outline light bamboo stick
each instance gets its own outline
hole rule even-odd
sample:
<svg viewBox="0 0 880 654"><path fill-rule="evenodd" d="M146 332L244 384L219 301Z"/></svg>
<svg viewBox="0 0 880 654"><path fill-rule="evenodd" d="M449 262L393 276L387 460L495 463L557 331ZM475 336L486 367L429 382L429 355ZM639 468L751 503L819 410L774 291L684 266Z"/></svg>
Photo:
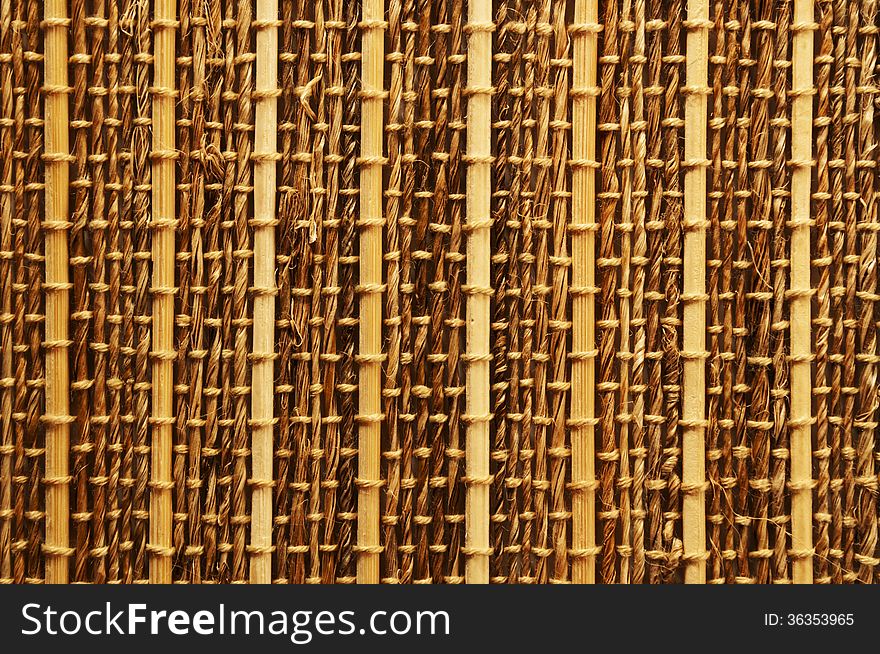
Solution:
<svg viewBox="0 0 880 654"><path fill-rule="evenodd" d="M151 556L149 572L151 583L172 583L172 472L173 378L174 342L175 194L175 52L176 0L155 0L153 24L154 44L152 119L153 148L152 155L152 284L153 304L152 327L152 379L150 532L149 549Z"/></svg>
<svg viewBox="0 0 880 654"><path fill-rule="evenodd" d="M274 399L274 386L275 266L275 220L277 141L277 71L278 49L277 44L278 0L257 0L256 20L251 26L257 30L256 43L255 127L254 180L254 310L252 384L251 506L250 583L271 583L272 498Z"/></svg>
<svg viewBox="0 0 880 654"><path fill-rule="evenodd" d="M686 583L706 583L705 470L705 440L706 256L706 196L707 136L707 94L709 29L713 25L708 19L708 0L688 0L687 9L685 129L684 229L683 290L683 369L682 402L683 458L682 490L683 494L683 555Z"/></svg>
<svg viewBox="0 0 880 654"><path fill-rule="evenodd" d="M791 202L792 218L790 283L791 405L790 437L792 514L792 569L794 582L808 584L813 582L812 505L812 441L811 434L812 412L811 353L811 279L810 216L812 156L813 30L814 11L813 0L796 0L794 4L792 82L792 157Z"/></svg>
<svg viewBox="0 0 880 654"><path fill-rule="evenodd" d="M573 23L570 30L573 40L572 219L571 223L573 320L571 366L572 373L571 416L572 480L572 582L577 583L595 583L595 558L599 551L595 542L595 392L595 293L596 165L596 111L598 32L598 0L575 0Z"/></svg>
<svg viewBox="0 0 880 654"><path fill-rule="evenodd" d="M467 294L466 360L467 364L466 389L466 533L464 553L466 557L465 581L471 584L489 582L489 512L490 456L489 451L490 401L489 366L490 362L491 228L491 107L492 33L494 29L491 0L471 0L468 4L467 45L467 137L466 220L469 236L467 242L467 286L463 289Z"/></svg>
<svg viewBox="0 0 880 654"><path fill-rule="evenodd" d="M46 98L44 131L45 149L45 220L43 224L45 255L45 358L46 372L45 397L46 451L45 455L46 517L44 553L46 558L46 582L51 584L68 583L68 558L72 553L69 543L69 423L73 420L69 415L68 321L69 317L69 262L67 235L69 227L69 165L72 158L69 151L68 80L67 64L68 56L67 34L69 23L66 0L47 0L45 7L45 24L44 93Z"/></svg>
<svg viewBox="0 0 880 654"><path fill-rule="evenodd" d="M383 223L382 205L384 61L384 0L364 0L361 27L362 76L360 200L359 295L359 371L358 375L359 421L358 460L357 583L379 583L379 556L382 550L379 541L380 489L381 485L380 472L382 324L382 245Z"/></svg>

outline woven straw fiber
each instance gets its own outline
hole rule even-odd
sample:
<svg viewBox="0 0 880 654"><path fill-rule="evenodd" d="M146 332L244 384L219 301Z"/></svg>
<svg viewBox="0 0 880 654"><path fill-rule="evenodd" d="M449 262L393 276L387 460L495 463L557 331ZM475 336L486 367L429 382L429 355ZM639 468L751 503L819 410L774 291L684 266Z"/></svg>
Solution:
<svg viewBox="0 0 880 654"><path fill-rule="evenodd" d="M357 583L880 583L878 539L878 171L880 116L878 0L0 0L0 581L7 583Z"/></svg>

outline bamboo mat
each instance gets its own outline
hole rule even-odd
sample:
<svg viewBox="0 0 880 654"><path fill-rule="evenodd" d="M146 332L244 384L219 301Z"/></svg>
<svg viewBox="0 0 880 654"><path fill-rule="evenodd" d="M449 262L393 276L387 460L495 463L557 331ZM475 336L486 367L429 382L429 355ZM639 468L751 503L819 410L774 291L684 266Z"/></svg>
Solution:
<svg viewBox="0 0 880 654"><path fill-rule="evenodd" d="M863 583L880 582L878 538L878 171L880 119L878 0L0 0L0 583Z"/></svg>

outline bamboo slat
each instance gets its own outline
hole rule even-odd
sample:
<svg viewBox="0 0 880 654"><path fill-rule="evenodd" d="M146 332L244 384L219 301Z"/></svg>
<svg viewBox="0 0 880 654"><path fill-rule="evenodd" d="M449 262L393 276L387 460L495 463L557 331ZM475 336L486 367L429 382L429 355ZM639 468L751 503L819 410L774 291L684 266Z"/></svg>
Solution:
<svg viewBox="0 0 880 654"><path fill-rule="evenodd" d="M814 17L813 0L796 0L794 4L792 68L792 109L791 130L792 134L791 225L791 272L790 289L787 295L790 300L791 383L791 479L789 485L792 495L791 521L792 525L791 556L793 560L792 579L795 583L813 583L812 457L812 438L811 325L811 220L810 216L813 130L813 43Z"/></svg>
<svg viewBox="0 0 880 654"><path fill-rule="evenodd" d="M466 482L468 486L466 500L465 577L467 583L489 583L489 485L492 481L489 465L489 436L490 412L489 377L490 347L489 338L491 279L490 265L491 251L490 242L491 156L491 52L493 24L491 2L487 0L472 0L468 4L468 69L467 73L468 113L466 158L467 168L467 196L466 217L468 230L467 253L467 287L463 289L467 296L467 323L465 360L467 367L466 392Z"/></svg>
<svg viewBox="0 0 880 654"><path fill-rule="evenodd" d="M382 486L380 464L381 411L382 311L383 276L382 261L383 210L382 205L384 64L384 0L365 0L363 4L361 50L361 84L360 219L360 247L359 288L360 298L358 398L359 402L358 480L357 577L359 583L379 583L379 555L383 549L379 543L380 488Z"/></svg>
<svg viewBox="0 0 880 654"><path fill-rule="evenodd" d="M685 168L684 205L684 278L681 299L684 305L683 318L683 342L682 417L679 423L683 429L682 442L683 542L686 583L706 583L705 464L705 426L706 230L706 127L707 113L706 102L708 70L708 30L714 25L709 19L709 4L704 0L688 0L685 26L687 30L686 51L685 122L685 159L681 164Z"/></svg>
<svg viewBox="0 0 880 654"><path fill-rule="evenodd" d="M68 347L69 292L70 288L67 233L69 228L69 165L72 158L69 151L68 116L67 32L70 22L67 16L67 6L65 0L51 0L45 4L45 59L43 92L46 98L45 137L46 213L42 227L45 235L45 274L46 316L45 325L46 405L43 421L46 426L46 524L44 552L46 559L46 579L48 583L68 583L69 558L72 554L69 544L69 425L72 421L69 411L70 397Z"/></svg>
<svg viewBox="0 0 880 654"><path fill-rule="evenodd" d="M569 229L572 234L572 351L570 355L572 373L571 426L572 469L571 478L572 500L572 582L577 583L594 583L597 551L595 537L595 494L596 488L595 465L595 358L597 353L595 339L595 274L596 186L596 116L598 36L600 30L597 0L575 0L574 23L569 29L573 39L572 180L572 221Z"/></svg>
<svg viewBox="0 0 880 654"><path fill-rule="evenodd" d="M252 433L250 482L251 486L250 583L270 583L272 576L271 558L272 548L272 503L274 403L275 283L275 233L277 137L277 98L280 94L277 84L277 48L278 0L257 0L256 19L252 25L256 30L256 83L253 98L256 103L255 123L254 164L254 312L252 358L251 426Z"/></svg>
<svg viewBox="0 0 880 654"><path fill-rule="evenodd" d="M152 269L151 292L153 296L152 335L152 377L150 498L149 571L151 583L170 583L172 579L172 500L173 388L173 361L176 357L174 341L175 247L176 210L175 197L175 98L175 38L178 25L175 0L156 0L152 25L154 36L154 53L152 98L152 221Z"/></svg>

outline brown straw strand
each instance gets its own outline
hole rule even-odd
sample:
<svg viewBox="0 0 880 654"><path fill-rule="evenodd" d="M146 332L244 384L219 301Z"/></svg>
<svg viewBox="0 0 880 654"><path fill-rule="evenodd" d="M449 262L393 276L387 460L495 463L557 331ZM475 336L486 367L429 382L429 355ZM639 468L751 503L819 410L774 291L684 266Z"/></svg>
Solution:
<svg viewBox="0 0 880 654"><path fill-rule="evenodd" d="M174 550L172 565L174 576L186 579L191 570L187 560L187 524L191 519L188 509L188 498L186 471L188 460L189 423L191 419L189 408L190 390L189 343L193 317L189 315L192 302L193 280L196 275L191 273L189 245L192 237L191 193L193 186L187 181L191 179L192 153L191 136L193 94L192 89L192 67L181 63L192 61L192 42L187 36L192 35L189 0L182 0L180 4L180 39L178 43L178 88L181 100L178 104L176 126L176 143L179 150L176 165L177 184L176 277L178 285L175 300L175 342L179 344L174 365L174 442L172 452L172 471L173 483L172 500L174 509L172 541Z"/></svg>
<svg viewBox="0 0 880 654"><path fill-rule="evenodd" d="M596 326L600 331L598 348L600 379L597 388L601 405L599 420L601 449L597 456L600 463L600 480L599 491L600 509L598 517L602 524L602 545L600 569L601 581L605 583L617 583L616 550L616 523L619 514L615 496L615 482L619 453L616 446L615 418L617 382L615 359L618 325L616 295L618 261L615 256L615 221L620 195L616 162L618 158L616 133L619 129L616 85L618 54L618 26L617 3L610 2L605 5L603 44L601 60L601 85L598 129L601 141L601 191L599 195L599 247L597 263L599 276L601 317Z"/></svg>
<svg viewBox="0 0 880 654"><path fill-rule="evenodd" d="M462 583L464 579L462 544L465 540L466 470L461 461L468 417L462 395L465 391L466 362L462 359L464 320L463 296L471 291L462 282L462 274L466 267L463 249L465 237L465 167L468 163L463 135L467 127L463 110L469 89L463 84L465 57L462 52L467 30L464 1L455 0L451 6L448 62L449 68L448 178L447 180L449 237L443 240L448 251L443 255L449 266L439 268L444 271L447 295L443 327L446 355L442 373L446 437L441 475L447 479L442 518L444 536L443 543L446 549L446 562L442 580L446 583ZM441 520L441 514L435 511L435 520ZM435 276L441 279L439 270Z"/></svg>
<svg viewBox="0 0 880 654"><path fill-rule="evenodd" d="M705 513L705 360L706 222L705 164L706 152L706 96L708 73L708 2L704 0L688 0L686 28L687 32L685 119L685 145L684 228L684 274L682 300L684 306L683 337L682 428L683 555L686 583L706 583L706 569L704 556L706 552Z"/></svg>
<svg viewBox="0 0 880 654"><path fill-rule="evenodd" d="M274 24L278 16L278 0L257 0L256 19L261 24L256 34L255 129L254 146L254 261L253 284L254 288L253 317L251 420L251 479L250 583L266 583L271 582L272 506L274 394L275 298L275 211L277 115L277 28Z"/></svg>
<svg viewBox="0 0 880 654"><path fill-rule="evenodd" d="M792 529L791 552L786 551L783 558L792 557L792 582L801 584L813 582L812 451L811 426L813 394L811 375L811 250L810 209L813 145L813 32L814 8L812 0L795 0L793 18L792 83L791 154L793 167L791 175L791 292L790 306L791 396L791 511Z"/></svg>
<svg viewBox="0 0 880 654"><path fill-rule="evenodd" d="M252 97L253 91L253 59L251 31L253 8L251 0L239 1L235 11L234 60L236 86L232 142L235 150L235 168L232 215L234 236L232 240L232 326L233 337L231 402L232 406L232 501L230 519L232 531L232 583L244 583L247 579L246 545L248 526L251 519L248 505L247 480L247 464L249 457L249 415L251 387L251 360L249 356L249 344L253 322L248 294L253 255L250 222L253 187L252 183L253 121Z"/></svg>
<svg viewBox="0 0 880 654"><path fill-rule="evenodd" d="M0 210L0 353L0 443L0 532L0 584L14 583L12 544L16 518L13 508L13 473L15 449L12 411L15 381L13 359L13 324L16 317L13 313L14 239L13 215L14 211L14 163L13 158L15 135L12 51L12 4L10 0L4 0L0 5L0 120Z"/></svg>
<svg viewBox="0 0 880 654"><path fill-rule="evenodd" d="M207 7L198 2L194 7L188 39L181 40L181 57L188 52L192 58L191 74L188 80L191 86L182 109L191 115L189 129L181 131L181 178L185 180L183 169L186 163L190 183L183 185L187 192L188 205L178 206L181 213L189 217L188 238L179 237L182 247L188 250L189 256L180 270L189 277L187 286L180 278L180 298L186 287L191 298L187 307L189 319L185 320L189 338L180 355L182 374L188 382L186 388L181 387L178 407L185 402L185 408L178 408L178 425L186 415L182 431L186 457L180 459L181 471L175 470L175 480L183 479L185 499L178 501L178 507L185 509L184 529L185 547L183 553L184 578L199 584L205 577L202 565L205 549L202 528L202 495L206 480L202 478L201 469L206 419L201 416L205 405L206 313L207 294L205 250L206 220L206 153L203 147L206 142L206 111ZM182 143L185 138L188 148Z"/></svg>
<svg viewBox="0 0 880 654"><path fill-rule="evenodd" d="M342 65L345 88L343 99L342 165L340 179L340 194L343 198L340 222L340 277L341 297L339 329L341 359L337 389L340 394L341 433L340 452L337 543L339 549L335 582L340 583L354 583L356 579L356 554L353 550L353 524L357 519L355 486L357 446L356 408L355 395L358 386L355 360L358 320L356 312L356 293L358 262L357 222L359 189L357 188L358 126L360 111L358 75L361 59L358 51L360 2L345 2L345 28Z"/></svg>
<svg viewBox="0 0 880 654"><path fill-rule="evenodd" d="M25 30L10 30L10 48L12 71L10 89L14 89L13 123L11 137L11 159L13 180L12 201L12 270L10 288L13 292L11 348L9 353L28 353L25 312L28 302L26 293L29 287L27 269L23 264L26 245L29 239L27 216L25 209L25 173L27 169L26 134L24 119L27 95L22 47ZM28 393L26 385L29 363L27 356L14 357L12 392L11 422L13 454L10 478L12 482L11 497L13 519L11 532L11 577L13 583L24 583L27 563L27 521L24 514L26 501L29 465L24 452L26 425L26 404ZM22 20L22 4L16 2L11 17L20 24Z"/></svg>
<svg viewBox="0 0 880 654"><path fill-rule="evenodd" d="M171 0L156 0L152 28L154 32L153 85L151 90L153 111L152 174L152 269L151 292L153 296L152 345L151 349L152 367L151 383L152 387L150 498L150 582L155 583L171 583L172 530L171 457L172 453L173 395L174 322L173 299L175 278L174 269L174 242L176 215L175 190L175 62L176 4Z"/></svg>
<svg viewBox="0 0 880 654"><path fill-rule="evenodd" d="M774 2L758 2L755 13L756 67L750 118L749 166L752 180L753 204L749 224L753 260L750 322L753 326L748 362L752 367L750 418L746 425L753 433L751 439L751 463L753 470L750 516L754 524L754 548L749 556L754 562L752 575L757 583L767 583L770 579L770 526L769 516L771 433L773 427L772 414L771 330L772 316L772 203L771 188L772 144L769 126L773 88L773 29L777 28L773 20Z"/></svg>
<svg viewBox="0 0 880 654"><path fill-rule="evenodd" d="M734 494L733 513L742 517L736 522L737 530L735 546L736 558L734 582L751 582L749 550L750 546L751 522L749 518L749 487L751 451L749 445L748 418L750 411L748 399L751 391L748 356L748 340L751 335L752 326L748 321L747 309L749 304L748 291L753 264L751 247L748 240L751 203L751 175L748 164L751 134L749 118L753 101L752 80L755 62L751 45L751 31L750 2L742 2L739 20L741 27L740 59L749 62L749 67L740 67L738 78L736 156L736 248L733 266L735 303L733 328L735 363L734 394L734 429L732 454L735 462L736 489Z"/></svg>
<svg viewBox="0 0 880 654"><path fill-rule="evenodd" d="M857 422L853 425L858 435L857 443L856 482L857 487L858 550L854 557L857 564L858 581L873 584L875 569L880 568L880 552L878 548L878 485L876 453L877 409L877 322L875 306L878 288L876 266L878 250L877 238L878 212L875 179L878 159L874 101L880 93L876 86L876 76L878 30L876 24L878 9L877 0L862 0L859 11L860 35L858 51L861 59L858 82L858 158L856 163L861 212L859 224L860 233L859 286L857 296L861 301L859 324L858 358L860 366Z"/></svg>
<svg viewBox="0 0 880 654"><path fill-rule="evenodd" d="M89 227L92 233L94 251L90 269L90 285L94 294L92 341L88 344L94 364L91 375L93 406L93 429L94 451L91 461L91 474L88 480L92 497L91 526L91 547L88 553L91 571L90 579L95 583L105 583L107 575L107 482L108 426L109 422L107 385L108 347L106 330L109 287L107 283L108 201L111 197L107 179L107 162L109 158L104 133L106 122L105 96L106 84L106 49L110 55L106 27L106 8L103 0L93 4L92 29L90 45L92 59L91 112L92 122L89 145L91 153L89 160L93 182L92 197L93 215Z"/></svg>
<svg viewBox="0 0 880 654"><path fill-rule="evenodd" d="M412 583L415 546L413 539L414 488L415 490L413 439L415 417L413 394L413 335L414 273L415 265L413 244L416 222L414 217L417 156L415 152L415 115L417 95L415 89L416 78L415 55L418 25L415 21L415 0L404 0L402 11L403 49L403 137L400 253L400 289L401 343L400 396L398 404L400 427L400 478L399 517L396 533L399 555L399 583Z"/></svg>
<svg viewBox="0 0 880 654"><path fill-rule="evenodd" d="M647 253L646 200L647 196L646 161L647 157L645 107L644 66L646 59L646 28L645 3L641 0L635 3L633 53L631 57L633 96L633 121L631 125L634 142L633 197L633 256L631 261L633 268L633 293L631 324L634 328L633 345L632 384L630 389L634 397L631 422L632 492L632 583L644 583L646 562L645 551L645 461L647 453L645 446L645 341L646 337L645 296Z"/></svg>
<svg viewBox="0 0 880 654"><path fill-rule="evenodd" d="M666 23L662 18L659 0L649 0L646 19L647 45L647 85L644 90L646 96L647 140L646 166L647 186L650 192L646 225L649 259L646 280L646 349L648 396L645 416L647 456L646 467L647 513L646 555L649 583L660 583L665 557L663 546L663 491L665 487L661 465L663 458L664 393L663 382L663 335L661 323L665 297L661 290L661 281L664 264L664 171L665 163L661 157L663 142L661 123L663 116L664 88L661 84L661 73L663 69L663 36Z"/></svg>
<svg viewBox="0 0 880 654"><path fill-rule="evenodd" d="M118 474L119 581L129 583L133 580L133 540L132 536L134 487L132 446L134 430L134 334L135 291L133 258L134 159L130 141L121 136L134 134L132 123L134 116L132 99L134 95L133 63L134 41L127 34L133 33L134 17L129 0L124 0L119 9L119 32L120 48L118 112L120 123L119 181L120 185L119 208L119 256L113 271L118 277L120 297L117 339L118 346L119 378L122 383L118 385L119 425L114 448L118 442L119 451L113 461L114 477Z"/></svg>
<svg viewBox="0 0 880 654"><path fill-rule="evenodd" d="M522 312L522 378L520 383L522 422L521 464L522 522L522 550L520 583L536 583L536 557L532 555L537 543L535 501L535 431L534 426L535 382L535 311L538 303L535 299L536 260L534 230L535 203L533 167L537 129L535 115L535 61L537 9L535 0L524 0L522 13L525 18L523 56L523 89L520 101L522 110L523 142L519 174L521 182L521 197L522 241L519 265L522 282L521 300Z"/></svg>
<svg viewBox="0 0 880 654"><path fill-rule="evenodd" d="M664 195L666 208L665 221L665 265L664 283L666 308L663 320L665 426L661 469L665 477L665 504L663 534L664 565L663 574L665 582L680 580L682 547L681 534L681 426L679 421L681 413L682 350L681 293L683 227L684 223L682 183L682 129L681 102L679 89L685 57L681 51L682 5L680 0L672 0L665 12L667 50L664 56L665 108L662 122L664 143L662 156L665 161Z"/></svg>
<svg viewBox="0 0 880 654"><path fill-rule="evenodd" d="M428 450L429 469L426 480L429 497L426 498L430 517L428 556L432 583L442 583L449 552L446 540L447 526L445 512L447 500L444 490L448 480L445 454L449 445L450 423L446 412L447 398L445 381L448 358L447 336L450 332L445 318L451 299L449 284L446 275L450 242L450 161L449 138L451 94L449 56L451 24L450 5L461 7L457 0L438 0L432 19L447 27L434 34L432 25L431 75L435 78L435 86L431 93L431 101L433 147L430 152L431 168L431 219L427 228L431 232L430 267L426 281L430 299L427 304L430 345L426 358L428 375Z"/></svg>
<svg viewBox="0 0 880 654"><path fill-rule="evenodd" d="M537 583L547 583L549 576L549 558L552 554L549 541L548 494L550 488L547 466L547 434L552 422L548 414L548 369L550 364L548 321L549 304L548 298L552 290L549 277L549 233L552 224L548 218L551 209L552 183L550 172L552 161L550 154L550 116L553 97L550 82L551 36L550 20L552 0L537 0L535 4L534 81L535 124L534 165L534 198L532 222L535 252L533 290L536 302L534 313L534 346L533 353L535 390L532 421L535 429L532 455L533 459L534 525L535 543L531 553L535 556L535 575Z"/></svg>
<svg viewBox="0 0 880 654"><path fill-rule="evenodd" d="M383 212L381 203L383 162L382 157L384 74L384 0L364 0L361 28L361 77L360 220L360 263L359 267L360 297L358 388L358 470L357 575L359 583L379 583L379 528L381 403L382 309L381 296L383 292L382 255Z"/></svg>
<svg viewBox="0 0 880 654"><path fill-rule="evenodd" d="M205 170L205 229L204 258L206 262L205 339L204 388L205 425L200 465L204 470L205 499L202 511L202 535L204 550L204 570L214 572L212 578L221 580L226 569L222 567L220 502L222 498L221 473L221 432L222 408L221 369L224 307L222 289L223 264L221 214L225 171L220 156L222 123L220 122L222 106L219 90L223 71L221 28L221 3L210 3L206 8L204 69L205 107L205 137L199 142L200 158Z"/></svg>
<svg viewBox="0 0 880 654"><path fill-rule="evenodd" d="M568 533L571 516L565 491L569 473L570 446L567 435L566 424L570 386L568 379L567 349L571 327L569 300L569 269L571 265L568 248L568 225L571 196L569 189L570 125L569 102L570 70L572 66L569 35L566 25L566 9L564 0L556 0L553 4L549 28L553 33L553 48L550 68L553 81L552 91L554 99L550 122L551 172L552 185L551 200L552 244L550 262L551 293L548 326L552 382L547 383L550 399L549 417L552 422L550 445L548 450L550 493L550 544L553 551L553 562L550 583L565 583L569 582Z"/></svg>
<svg viewBox="0 0 880 654"><path fill-rule="evenodd" d="M413 394L415 398L415 430L413 451L416 481L414 518L416 551L414 566L414 583L432 583L429 552L429 532L431 523L429 478L431 473L431 451L428 434L431 391L427 385L429 369L428 358L431 345L428 280L430 272L432 233L429 229L432 198L430 165L418 165L416 169L415 213L416 221L413 247L414 265L413 322L416 332L413 343ZM432 133L434 126L431 110L431 97L433 82L431 67L435 59L430 56L434 36L431 32L431 0L418 0L416 11L418 19L415 66L416 65L416 153L429 153L433 145Z"/></svg>
<svg viewBox="0 0 880 654"><path fill-rule="evenodd" d="M326 275L321 293L326 297L324 304L323 381L323 400L326 416L324 448L323 504L322 511L324 519L322 542L322 583L331 583L335 580L337 558L336 519L341 433L336 379L340 358L338 350L337 326L339 310L339 272L340 224L338 214L341 198L339 182L340 177L342 125L342 98L345 91L342 82L341 36L344 28L341 0L330 0L328 11L327 29L328 55L324 69L327 75L327 84L325 88L328 128L326 164L326 207L325 228Z"/></svg>
<svg viewBox="0 0 880 654"><path fill-rule="evenodd" d="M840 37L838 66L840 71L843 96L840 119L842 126L841 160L843 171L841 194L842 227L841 278L842 295L841 314L838 318L841 332L842 378L839 382L841 398L841 426L836 451L840 463L842 483L841 512L838 517L841 533L841 582L852 583L858 579L855 571L856 513L856 453L853 436L856 416L857 374L856 356L858 319L857 314L858 244L857 223L858 202L856 169L858 116L857 109L857 77L855 68L848 63L858 58L857 30L858 26L856 3L840 3L836 18Z"/></svg>
<svg viewBox="0 0 880 654"><path fill-rule="evenodd" d="M73 464L74 509L71 515L74 525L73 582L78 583L88 580L89 521L89 503L88 473L90 454L93 450L92 435L92 384L89 378L89 356L88 347L91 323L94 315L92 293L88 278L89 263L95 259L87 251L87 240L91 241L89 214L95 210L90 201L90 190L93 186L89 169L89 131L90 121L86 120L86 97L89 84L87 64L90 60L87 41L85 19L85 1L77 0L71 3L71 35L72 51L70 60L72 74L71 128L73 160L71 187L73 191L73 203L70 219L69 246L71 251L70 264L72 281L71 350L72 380L70 397L72 412L76 419L72 424Z"/></svg>
<svg viewBox="0 0 880 654"><path fill-rule="evenodd" d="M22 381L26 396L23 412L25 425L21 452L26 461L26 507L24 515L27 527L26 543L20 544L26 551L25 583L42 583L46 577L47 562L41 551L46 538L46 518L50 511L45 502L44 476L47 472L46 436L41 418L46 398L45 390L48 353L44 349L44 328L47 312L43 290L45 277L46 231L41 222L45 209L46 174L41 158L44 152L43 89L45 69L44 40L41 34L40 4L27 2L19 5L26 16L18 26L24 26L25 37L22 57L25 74L25 109L22 114L26 131L26 153L23 186L25 194L21 204L26 212L26 242L23 253L22 269L27 272L26 303L24 317L27 344L22 350L29 359L30 367ZM42 267L33 263L45 263Z"/></svg>
<svg viewBox="0 0 880 654"><path fill-rule="evenodd" d="M306 183L312 196L306 213L311 251L310 302L308 369L308 409L310 421L310 438L307 444L308 503L306 516L308 545L308 570L306 583L319 583L321 579L321 537L323 460L325 456L321 387L323 376L323 324L318 320L311 319L312 314L320 316L329 297L321 297L326 264L326 229L323 215L327 190L322 183L324 176L324 150L326 139L325 74L318 74L321 62L326 59L326 33L323 16L324 6L319 2L315 6L312 51L313 66L318 70L313 71L302 97L314 96L312 132L309 147L310 161ZM309 108L313 104L309 98Z"/></svg>
<svg viewBox="0 0 880 654"><path fill-rule="evenodd" d="M381 518L383 538L382 583L400 584L400 572L398 543L399 503L401 488L400 472L402 452L400 446L400 399L401 329L402 319L400 305L401 280L400 275L401 257L400 232L406 217L401 214L402 181L403 83L403 53L401 47L402 2L393 0L388 5L388 37L389 51L385 57L390 64L388 117L385 127L389 170L387 186L384 192L387 221L386 233L383 250L386 263L387 294L385 301L384 340L387 344L387 358L383 366L383 407L387 429L382 455L386 486Z"/></svg>
<svg viewBox="0 0 880 654"><path fill-rule="evenodd" d="M69 470L70 392L68 358L69 279L68 275L69 185L70 150L68 137L67 6L63 0L51 0L45 7L45 17L52 23L45 25L45 78L43 92L46 97L45 138L46 209L44 226L45 252L45 296L46 316L44 341L46 369L45 405L46 453L46 531L45 535L46 579L48 583L67 583L69 574L69 558L72 553L69 548Z"/></svg>
<svg viewBox="0 0 880 654"><path fill-rule="evenodd" d="M815 372L812 392L815 397L817 478L814 521L815 526L814 583L831 584L832 561L830 549L831 535L831 450L830 445L831 419L831 370L830 351L832 326L831 311L831 277L832 259L830 247L831 171L829 166L831 133L831 97L830 90L833 55L833 2L829 0L817 1L819 54L816 59L816 84L818 100L814 122L817 170L813 212L816 217L815 238L816 245L815 258L810 262L817 275L816 293L817 313L813 323L815 328Z"/></svg>
<svg viewBox="0 0 880 654"><path fill-rule="evenodd" d="M723 2L715 2L713 6L713 22L714 50L710 60L712 96L709 118L711 189L708 193L709 213L707 265L708 283L708 315L707 336L709 341L707 371L707 477L709 481L707 508L709 555L707 566L707 583L723 583L724 558L721 552L723 519L721 509L723 494L720 477L723 455L721 445L724 435L724 425L722 379L725 362L721 354L723 347L724 327L721 323L722 297L724 282L721 278L725 273L722 254L722 214L725 196L723 191L725 172L722 162L722 142L724 129L726 125L722 89L727 60Z"/></svg>
<svg viewBox="0 0 880 654"><path fill-rule="evenodd" d="M793 401L791 394L789 365L786 355L786 311L788 304L786 296L787 269L795 253L787 251L785 240L789 205L787 193L790 183L787 158L789 137L787 124L790 115L789 102L789 80L784 75L774 75L773 82L774 108L771 133L772 143L772 214L773 244L771 256L773 293L771 321L772 397L772 411L770 485L770 513L773 524L771 566L771 579L784 583L790 579L787 551L788 532L783 525L791 519L785 500L787 467L790 456L789 421L789 402ZM774 47L774 68L790 65L791 57L789 51L789 28L791 21L791 2L777 4L775 16L777 25ZM788 294L794 296L793 290Z"/></svg>
<svg viewBox="0 0 880 654"><path fill-rule="evenodd" d="M519 345L519 289L516 263L521 222L515 210L520 194L517 167L510 159L516 159L522 120L517 107L517 95L521 90L521 23L517 5L500 1L495 12L495 20L498 30L493 58L495 65L493 108L493 127L496 131L495 161L493 169L496 180L508 180L506 187L493 190L493 266L492 283L495 301L492 325L492 427L491 473L493 478L490 500L490 537L493 554L490 560L490 582L495 583L516 583L516 550L519 540L519 517L517 509L517 472L519 444L518 397L520 351L511 349Z"/></svg>

